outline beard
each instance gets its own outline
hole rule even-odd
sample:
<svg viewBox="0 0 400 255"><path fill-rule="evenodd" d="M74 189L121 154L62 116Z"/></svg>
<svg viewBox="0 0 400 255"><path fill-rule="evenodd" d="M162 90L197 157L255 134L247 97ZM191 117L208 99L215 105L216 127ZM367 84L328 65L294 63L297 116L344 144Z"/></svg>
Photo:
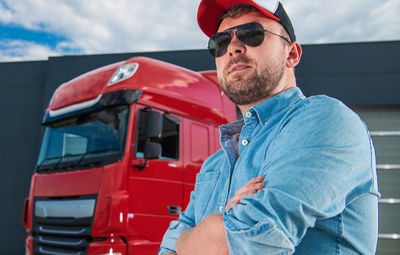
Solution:
<svg viewBox="0 0 400 255"><path fill-rule="evenodd" d="M233 102L238 105L247 105L256 103L272 96L274 91L280 83L283 77L285 69L285 64L283 60L276 61L270 65L266 66L260 70L255 67L258 67L257 63L244 55L240 55L240 56L230 61L223 71L223 77L219 78L219 83L222 90L228 97ZM234 64L239 62L247 64L251 64L254 68L254 72L244 77L240 75L232 75L230 80L227 79L227 75L230 67Z"/></svg>

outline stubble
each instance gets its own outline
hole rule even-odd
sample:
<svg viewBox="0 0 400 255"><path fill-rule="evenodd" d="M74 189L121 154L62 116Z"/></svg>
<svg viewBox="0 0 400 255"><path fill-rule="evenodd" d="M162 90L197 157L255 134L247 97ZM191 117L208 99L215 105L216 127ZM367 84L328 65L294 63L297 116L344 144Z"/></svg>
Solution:
<svg viewBox="0 0 400 255"><path fill-rule="evenodd" d="M274 91L278 86L283 78L285 66L281 59L273 63L260 69L255 61L250 59L244 55L240 55L228 63L223 71L223 77L219 77L219 81L221 89L228 97L232 101L238 105L247 105L256 103L272 96ZM251 74L245 76L239 75L232 75L228 79L228 72L231 66L239 62L242 63L251 65L254 69Z"/></svg>

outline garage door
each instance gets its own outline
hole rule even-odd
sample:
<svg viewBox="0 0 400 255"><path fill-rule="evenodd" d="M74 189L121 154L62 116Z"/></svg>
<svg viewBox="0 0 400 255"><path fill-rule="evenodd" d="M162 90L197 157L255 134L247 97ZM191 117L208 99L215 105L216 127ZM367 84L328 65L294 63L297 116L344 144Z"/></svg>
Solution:
<svg viewBox="0 0 400 255"><path fill-rule="evenodd" d="M377 255L396 255L400 254L400 106L392 107L352 107L367 124L376 150L377 166L379 189L382 195L379 204L379 238Z"/></svg>

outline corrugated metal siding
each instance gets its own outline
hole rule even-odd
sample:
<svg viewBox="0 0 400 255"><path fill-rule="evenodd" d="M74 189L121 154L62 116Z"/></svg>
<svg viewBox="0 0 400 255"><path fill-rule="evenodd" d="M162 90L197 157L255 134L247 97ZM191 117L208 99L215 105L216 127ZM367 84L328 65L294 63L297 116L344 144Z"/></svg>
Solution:
<svg viewBox="0 0 400 255"><path fill-rule="evenodd" d="M396 255L400 254L400 106L395 107L357 107L355 109L368 126L373 140L376 152L377 162L378 182L380 191L382 196L379 202L379 228L378 255Z"/></svg>

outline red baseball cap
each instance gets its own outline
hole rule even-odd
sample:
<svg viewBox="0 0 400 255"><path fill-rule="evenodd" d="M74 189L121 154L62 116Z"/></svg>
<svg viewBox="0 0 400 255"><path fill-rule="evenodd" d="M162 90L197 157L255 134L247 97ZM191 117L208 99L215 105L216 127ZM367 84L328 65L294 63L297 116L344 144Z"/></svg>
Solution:
<svg viewBox="0 0 400 255"><path fill-rule="evenodd" d="M224 13L228 9L233 6L239 4L247 4L255 7L268 18L273 19L280 23L288 33L290 38L293 43L296 39L293 26L287 14L282 5L279 1L275 0L207 0L201 0L198 10L197 15L197 19L199 26L204 33L209 37L210 37L216 33L218 29L218 24L217 23L219 19Z"/></svg>

